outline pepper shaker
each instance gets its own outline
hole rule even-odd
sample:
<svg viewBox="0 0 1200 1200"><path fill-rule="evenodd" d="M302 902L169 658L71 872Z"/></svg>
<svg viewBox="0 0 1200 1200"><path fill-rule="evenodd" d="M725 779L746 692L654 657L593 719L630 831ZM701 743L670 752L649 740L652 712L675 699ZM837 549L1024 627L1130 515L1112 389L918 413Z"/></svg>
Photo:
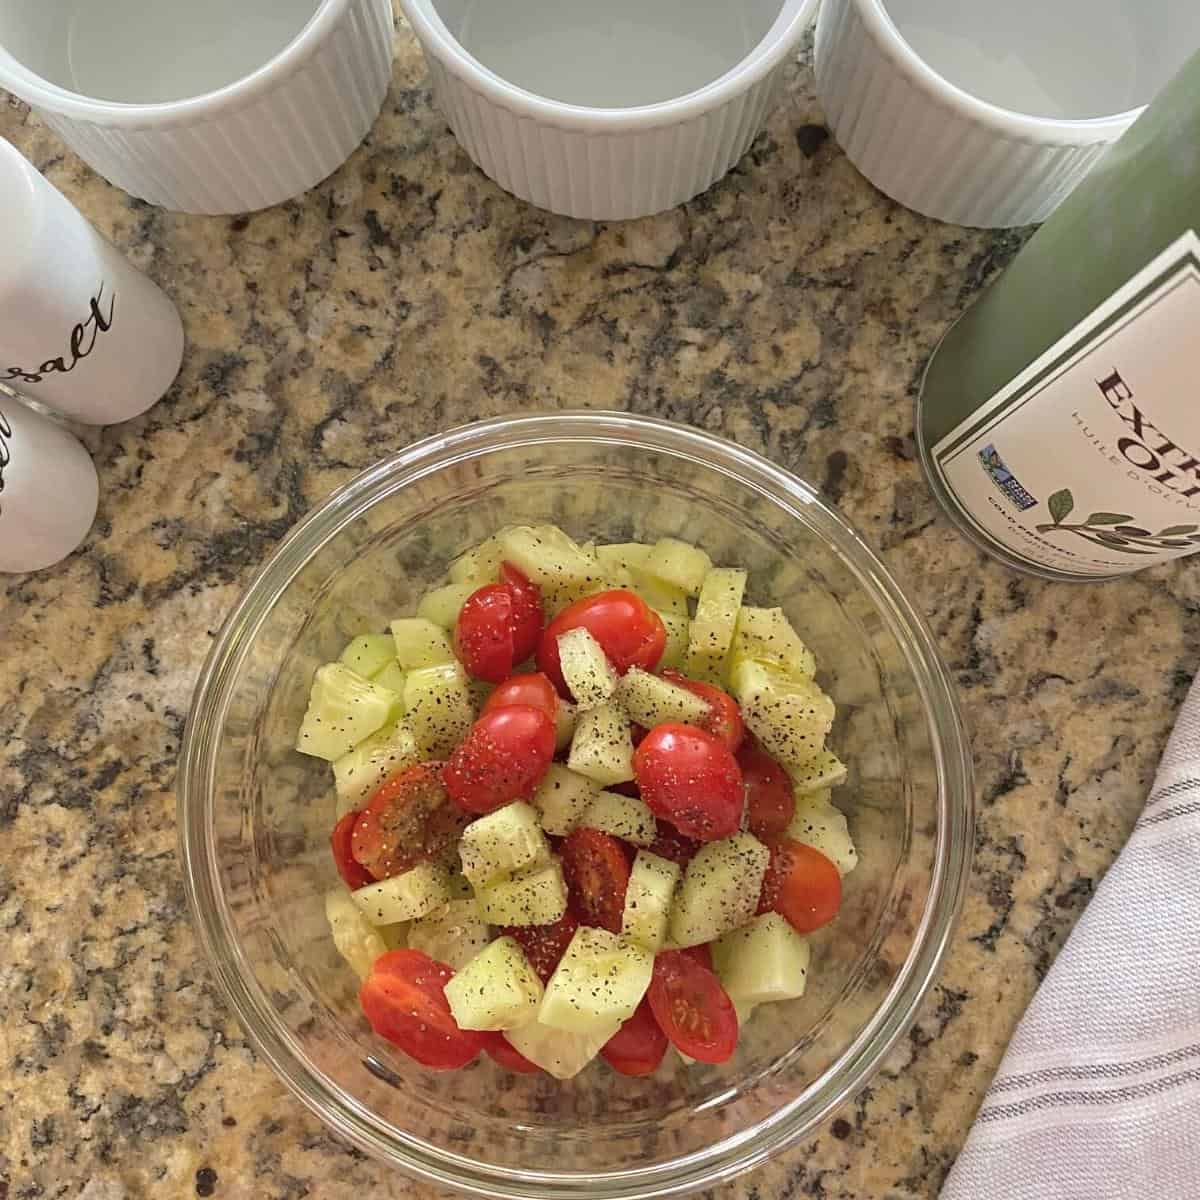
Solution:
<svg viewBox="0 0 1200 1200"><path fill-rule="evenodd" d="M0 138L0 383L82 423L100 425L122 422L144 412L162 396L179 372L184 342L180 316L168 297L92 227L71 203L7 142Z"/></svg>

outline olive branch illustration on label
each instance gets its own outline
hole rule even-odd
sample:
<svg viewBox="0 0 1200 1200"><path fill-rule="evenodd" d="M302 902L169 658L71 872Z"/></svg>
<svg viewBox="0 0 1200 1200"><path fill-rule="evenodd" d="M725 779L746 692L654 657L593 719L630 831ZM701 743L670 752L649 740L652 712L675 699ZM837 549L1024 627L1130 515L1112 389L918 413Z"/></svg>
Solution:
<svg viewBox="0 0 1200 1200"><path fill-rule="evenodd" d="M1073 534L1094 545L1135 555L1150 555L1156 550L1189 549L1200 542L1200 524L1184 524L1169 526L1155 533L1133 523L1135 518L1126 514L1102 511L1093 512L1082 523L1068 524L1067 519L1076 507L1071 490L1064 488L1052 494L1046 501L1053 521L1035 526L1038 533L1065 532Z"/></svg>

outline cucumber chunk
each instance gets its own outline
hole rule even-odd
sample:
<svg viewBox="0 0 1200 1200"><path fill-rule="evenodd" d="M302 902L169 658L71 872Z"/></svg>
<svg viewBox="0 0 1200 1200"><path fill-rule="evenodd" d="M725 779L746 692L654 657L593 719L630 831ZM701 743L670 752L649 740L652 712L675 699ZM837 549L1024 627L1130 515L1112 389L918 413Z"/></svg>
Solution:
<svg viewBox="0 0 1200 1200"><path fill-rule="evenodd" d="M621 1022L614 1020L587 1034L572 1033L550 1028L538 1021L505 1031L503 1036L517 1051L556 1079L568 1079L576 1075L596 1057L601 1049L620 1027Z"/></svg>
<svg viewBox="0 0 1200 1200"><path fill-rule="evenodd" d="M796 791L800 793L807 793L836 786L844 782L847 776L847 768L836 755L827 750L822 750L804 761L788 768Z"/></svg>
<svg viewBox="0 0 1200 1200"><path fill-rule="evenodd" d="M464 874L474 888L482 887L505 876L550 862L550 849L535 810L529 804L519 801L507 805L467 825L460 840L459 849Z"/></svg>
<svg viewBox="0 0 1200 1200"><path fill-rule="evenodd" d="M376 926L389 925L422 917L445 905L450 899L447 868L442 864L426 862L378 883L360 888L351 893L351 898L369 922Z"/></svg>
<svg viewBox="0 0 1200 1200"><path fill-rule="evenodd" d="M377 672L372 681L378 685L394 691L399 698L399 702L393 709L394 719L404 715L405 708L403 702L403 696L405 680L405 673L394 656L394 649L393 656L387 664ZM389 636L389 643L393 640Z"/></svg>
<svg viewBox="0 0 1200 1200"><path fill-rule="evenodd" d="M557 705L555 717L556 726L555 735L555 746L556 752L564 751L569 746L575 731L577 719L577 709L574 705L560 697Z"/></svg>
<svg viewBox="0 0 1200 1200"><path fill-rule="evenodd" d="M805 991L810 955L809 940L798 933L784 917L773 911L758 916L750 923L721 937L712 947L714 967L732 1001L750 1005L799 998Z"/></svg>
<svg viewBox="0 0 1200 1200"><path fill-rule="evenodd" d="M553 859L550 863L531 872L495 883L478 891L477 898L483 919L494 925L524 926L529 925L554 924L565 914L567 903L567 890L558 859Z"/></svg>
<svg viewBox="0 0 1200 1200"><path fill-rule="evenodd" d="M488 945L492 939L490 927L483 919L477 902L473 898L454 900L424 917L412 922L408 929L408 945L427 954L436 961L446 964L457 971Z"/></svg>
<svg viewBox="0 0 1200 1200"><path fill-rule="evenodd" d="M456 624L459 613L466 600L476 589L476 585L469 583L452 583L427 592L420 600L417 610L417 617L428 621L446 631L452 630Z"/></svg>
<svg viewBox="0 0 1200 1200"><path fill-rule="evenodd" d="M430 758L444 758L463 740L475 720L475 711L470 687L464 669L457 663L446 664L414 670L406 676L404 698L408 724L419 747Z"/></svg>
<svg viewBox="0 0 1200 1200"><path fill-rule="evenodd" d="M619 681L616 691L616 699L631 720L649 729L657 725L670 722L699 724L709 715L709 706L697 695L670 681L633 666Z"/></svg>
<svg viewBox="0 0 1200 1200"><path fill-rule="evenodd" d="M652 553L653 547L645 543L630 542L597 545L595 550L596 558L609 576L614 582L632 574L633 571L644 566Z"/></svg>
<svg viewBox="0 0 1200 1200"><path fill-rule="evenodd" d="M662 538L655 544L651 553L642 567L643 572L675 587L692 596L699 596L705 575L712 569L712 561L703 550L674 538Z"/></svg>
<svg viewBox="0 0 1200 1200"><path fill-rule="evenodd" d="M335 781L338 820L347 813L361 807L375 789L389 776L420 761L421 753L410 729L402 723L394 723L384 727L360 743L351 751L335 760L332 765Z"/></svg>
<svg viewBox="0 0 1200 1200"><path fill-rule="evenodd" d="M512 937L502 937L495 940L462 967L446 984L444 990L452 1015L461 1030L501 1030L518 1026L536 1018L544 989L520 945Z"/></svg>
<svg viewBox="0 0 1200 1200"><path fill-rule="evenodd" d="M552 763L532 796L532 803L539 813L542 827L546 833L556 836L566 836L579 826L590 804L601 791L596 782L560 764Z"/></svg>
<svg viewBox="0 0 1200 1200"><path fill-rule="evenodd" d="M639 799L608 791L601 791L591 801L580 823L583 826L605 832L638 846L648 847L655 841L657 834L656 820L644 802Z"/></svg>
<svg viewBox="0 0 1200 1200"><path fill-rule="evenodd" d="M618 683L618 676L600 645L587 629L578 626L558 636L557 641L561 668L564 679L579 708L588 709L604 703L613 695Z"/></svg>
<svg viewBox="0 0 1200 1200"><path fill-rule="evenodd" d="M340 658L341 662L363 678L373 679L387 664L395 661L395 652L393 640L389 634L365 634L355 638L347 645Z"/></svg>
<svg viewBox="0 0 1200 1200"><path fill-rule="evenodd" d="M733 640L739 610L747 581L747 572L741 569L714 568L705 575L698 598L696 612L690 627L688 655L688 672L694 676L716 682L723 678L723 667Z"/></svg>
<svg viewBox="0 0 1200 1200"><path fill-rule="evenodd" d="M816 662L813 653L800 638L781 608L759 608L746 606L738 614L732 649L732 658L735 663L742 659L750 659L777 667L793 678L812 678L816 672Z"/></svg>
<svg viewBox="0 0 1200 1200"><path fill-rule="evenodd" d="M682 874L680 865L643 849L638 851L630 874L622 920L622 935L655 954L663 947L666 937L673 898Z"/></svg>
<svg viewBox="0 0 1200 1200"><path fill-rule="evenodd" d="M325 912L336 949L361 979L367 978L375 959L387 952L388 947L380 933L366 920L346 889L341 887L328 891L325 896Z"/></svg>
<svg viewBox="0 0 1200 1200"><path fill-rule="evenodd" d="M711 941L746 923L754 916L769 860L769 849L748 833L739 833L733 837L705 844L687 866L670 919L669 936L673 946L686 947Z"/></svg>
<svg viewBox="0 0 1200 1200"><path fill-rule="evenodd" d="M661 610L655 610L663 623L667 638L662 657L658 665L660 669L684 669L690 636L690 622L687 616Z"/></svg>
<svg viewBox="0 0 1200 1200"><path fill-rule="evenodd" d="M299 730L296 747L300 752L330 761L340 758L394 717L393 710L403 702L393 691L368 681L340 662L326 664L317 670L306 711Z"/></svg>
<svg viewBox="0 0 1200 1200"><path fill-rule="evenodd" d="M633 747L629 720L618 706L608 703L580 712L567 763L570 769L605 786L634 779Z"/></svg>
<svg viewBox="0 0 1200 1200"><path fill-rule="evenodd" d="M565 587L577 588L603 582L598 561L587 554L561 530L554 526L517 526L499 536L503 560L510 562L539 587L552 591Z"/></svg>
<svg viewBox="0 0 1200 1200"><path fill-rule="evenodd" d="M832 725L835 712L833 702L812 680L794 679L777 669L752 660L742 660L735 665L731 673L731 691L739 703L745 723L769 752L786 766L797 767L811 759L821 748Z"/></svg>
<svg viewBox="0 0 1200 1200"><path fill-rule="evenodd" d="M649 987L653 966L653 955L644 948L604 929L581 926L575 933L547 986L538 1017L540 1024L574 1033L593 1034L631 1016Z"/></svg>
<svg viewBox="0 0 1200 1200"><path fill-rule="evenodd" d="M395 657L405 672L455 662L455 655L446 631L428 620L417 617L394 620L390 626L395 645Z"/></svg>
<svg viewBox="0 0 1200 1200"><path fill-rule="evenodd" d="M497 581L499 568L503 560L503 555L498 539L492 536L475 547L467 551L452 563L448 571L448 578L451 584L470 584L472 590L480 586Z"/></svg>
<svg viewBox="0 0 1200 1200"><path fill-rule="evenodd" d="M690 613L687 592L639 569L634 569L632 573L633 583L632 590L644 600L649 606L662 614L668 614L687 619Z"/></svg>
<svg viewBox="0 0 1200 1200"><path fill-rule="evenodd" d="M786 837L813 847L830 859L837 867L840 875L845 876L857 866L858 858L845 815L825 798L828 793L816 793L812 795L803 795L798 798L794 817L785 833Z"/></svg>

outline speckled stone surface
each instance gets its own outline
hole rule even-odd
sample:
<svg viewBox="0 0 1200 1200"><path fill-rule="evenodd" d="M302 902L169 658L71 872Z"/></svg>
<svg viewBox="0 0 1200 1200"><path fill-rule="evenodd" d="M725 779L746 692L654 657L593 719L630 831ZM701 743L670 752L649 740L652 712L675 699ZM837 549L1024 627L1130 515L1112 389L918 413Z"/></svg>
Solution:
<svg viewBox="0 0 1200 1200"><path fill-rule="evenodd" d="M901 1052L852 1105L802 1147L712 1196L921 1199L936 1195L1016 1020L1130 829L1197 658L1197 585L1194 567L1158 568L1116 584L1079 588L1021 579L983 558L951 532L922 483L912 450L912 402L920 367L943 330L1020 244L1020 237L943 227L897 208L865 183L826 135L807 66L792 69L785 102L731 177L683 209L620 227L550 217L506 196L468 163L432 105L419 52L401 27L393 89L370 139L335 176L302 200L246 218L172 216L131 200L91 173L18 103L0 106L1 131L180 304L190 342L181 377L165 399L141 419L84 435L102 475L101 514L82 551L54 570L0 582L0 1200L215 1196L231 1200L427 1195L334 1140L257 1061L209 982L186 911L176 855L174 777L183 719L209 640L255 566L299 516L362 466L430 431L488 414L564 405L628 408L691 422L758 449L821 486L862 529L927 614L960 686L975 740L981 810L972 888L946 969Z"/></svg>

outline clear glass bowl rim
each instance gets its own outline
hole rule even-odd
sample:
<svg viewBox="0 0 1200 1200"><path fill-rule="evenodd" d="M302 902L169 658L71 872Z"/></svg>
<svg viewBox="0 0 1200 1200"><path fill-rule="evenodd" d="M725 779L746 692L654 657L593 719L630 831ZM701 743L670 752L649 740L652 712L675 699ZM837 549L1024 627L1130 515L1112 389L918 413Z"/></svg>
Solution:
<svg viewBox="0 0 1200 1200"><path fill-rule="evenodd" d="M498 417L454 428L415 442L355 476L300 520L260 568L220 629L198 680L181 748L177 808L183 880L196 928L213 976L252 1045L296 1097L342 1137L367 1153L433 1185L492 1200L536 1200L572 1196L639 1198L678 1196L727 1181L808 1135L869 1081L895 1043L906 1033L941 966L968 886L974 834L974 786L969 743L951 678L925 623L860 534L809 485L757 453L692 427L638 414L598 410L560 410ZM929 896L905 963L870 1021L814 1089L779 1109L772 1117L687 1157L583 1180L556 1172L494 1167L413 1139L379 1121L312 1069L260 990L243 958L222 889L213 828L214 775L218 742L238 669L261 624L299 571L317 552L374 504L418 480L459 463L510 448L579 441L657 451L725 475L783 508L829 543L872 602L905 656L926 711L938 782L938 834Z"/></svg>

